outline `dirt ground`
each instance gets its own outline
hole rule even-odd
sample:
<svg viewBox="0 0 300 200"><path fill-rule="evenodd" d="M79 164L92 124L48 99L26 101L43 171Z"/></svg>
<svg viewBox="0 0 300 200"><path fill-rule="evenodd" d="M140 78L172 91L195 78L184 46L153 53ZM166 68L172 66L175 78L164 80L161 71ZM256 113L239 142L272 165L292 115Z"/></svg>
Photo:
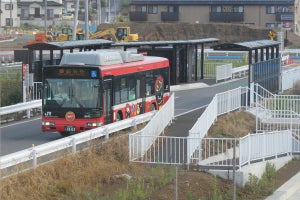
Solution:
<svg viewBox="0 0 300 200"><path fill-rule="evenodd" d="M183 40L194 39L215 38L219 39L219 43L226 43L247 41L268 39L269 29L259 29L255 27L247 25L221 24L198 24L176 23L121 23L117 24L101 24L97 30L104 30L108 28L114 27L129 26L131 29L131 33L138 33L140 41L148 41L171 40ZM0 43L0 50L7 50L22 49L28 39L32 40L33 36L24 35L24 36L19 37L19 39L13 42L4 43ZM291 47L296 48L300 48L300 36L288 31L289 32L284 32L284 38L288 39L289 43L287 44ZM278 29L274 29L275 32L281 31Z"/></svg>

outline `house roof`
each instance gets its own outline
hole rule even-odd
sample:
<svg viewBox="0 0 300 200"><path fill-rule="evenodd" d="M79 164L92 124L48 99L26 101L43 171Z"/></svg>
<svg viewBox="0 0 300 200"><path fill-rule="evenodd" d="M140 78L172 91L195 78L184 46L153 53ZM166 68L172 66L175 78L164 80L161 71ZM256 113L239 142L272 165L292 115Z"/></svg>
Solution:
<svg viewBox="0 0 300 200"><path fill-rule="evenodd" d="M215 50L228 51L247 51L264 48L270 47L279 46L280 42L272 40L257 40L255 41L249 41L233 43L229 43L219 44L211 47Z"/></svg>
<svg viewBox="0 0 300 200"><path fill-rule="evenodd" d="M140 5L150 4L151 5L294 5L294 0L225 0L227 1L221 0L208 0L210 1L204 0L155 0L131 0L131 4L135 5L139 4Z"/></svg>
<svg viewBox="0 0 300 200"><path fill-rule="evenodd" d="M23 1L18 1L17 4L19 6L28 6L33 4L37 4L43 7L45 5L44 1L31 1L21 0ZM47 6L60 6L64 5L57 2L53 1L47 1Z"/></svg>

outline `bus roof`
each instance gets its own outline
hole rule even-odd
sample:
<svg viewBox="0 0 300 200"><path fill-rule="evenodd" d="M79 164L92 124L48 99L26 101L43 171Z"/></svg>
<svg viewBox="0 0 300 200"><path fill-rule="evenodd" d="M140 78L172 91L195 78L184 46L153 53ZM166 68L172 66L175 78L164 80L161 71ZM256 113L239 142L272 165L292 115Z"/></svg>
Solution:
<svg viewBox="0 0 300 200"><path fill-rule="evenodd" d="M143 61L140 61L128 63L118 64L101 67L100 68L102 76L103 76L114 75L112 76L118 75L134 73L142 71L152 70L156 69L169 67L169 61L167 58L151 56L145 56Z"/></svg>
<svg viewBox="0 0 300 200"><path fill-rule="evenodd" d="M78 52L70 53L65 53L62 58L60 64L61 65L68 65L72 64L83 65L93 65L104 66L118 64L143 60L144 58L142 54L138 54L131 52L127 51L115 50L103 50L99 51Z"/></svg>
<svg viewBox="0 0 300 200"><path fill-rule="evenodd" d="M124 74L135 73L140 71L144 71L162 68L169 68L169 60L163 57L149 56L143 56L142 54L138 54L130 52L113 50L104 50L102 51L83 52L69 53L64 55L61 61L60 66L83 66L98 67L101 71L102 76L119 75Z"/></svg>

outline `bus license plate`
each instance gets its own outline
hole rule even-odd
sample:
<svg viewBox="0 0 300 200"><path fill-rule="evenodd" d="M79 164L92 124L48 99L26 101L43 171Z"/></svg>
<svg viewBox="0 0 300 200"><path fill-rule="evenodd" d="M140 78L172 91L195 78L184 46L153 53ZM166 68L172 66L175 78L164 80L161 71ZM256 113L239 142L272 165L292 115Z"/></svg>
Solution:
<svg viewBox="0 0 300 200"><path fill-rule="evenodd" d="M75 132L76 128L75 130L75 126L65 126L65 128L64 128L66 132Z"/></svg>

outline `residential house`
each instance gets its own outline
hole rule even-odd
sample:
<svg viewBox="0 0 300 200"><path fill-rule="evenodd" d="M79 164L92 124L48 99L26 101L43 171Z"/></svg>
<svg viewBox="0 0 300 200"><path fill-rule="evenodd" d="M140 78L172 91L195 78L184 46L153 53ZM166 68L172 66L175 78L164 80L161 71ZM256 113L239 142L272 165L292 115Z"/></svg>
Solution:
<svg viewBox="0 0 300 200"><path fill-rule="evenodd" d="M0 27L18 27L20 24L20 20L18 16L17 15L17 0L0 0Z"/></svg>
<svg viewBox="0 0 300 200"><path fill-rule="evenodd" d="M265 27L269 28L274 27L280 27L288 29L294 29L295 32L299 32L298 25L300 23L299 16L299 0L242 0L238 1L234 0L209 0L211 1L203 0L150 0L152 1L144 0L131 0L130 7L130 20L138 22L168 22L175 23L179 22L190 23L199 23L203 24L212 23L233 23L253 25L259 27Z"/></svg>
<svg viewBox="0 0 300 200"><path fill-rule="evenodd" d="M51 24L51 25L57 21L61 21L62 15L62 9L63 7L62 0L47 0L45 3L45 0L18 0L18 16L20 17L21 23L33 23L38 25L42 25L46 22L47 24ZM47 20L45 20L45 15L47 18Z"/></svg>
<svg viewBox="0 0 300 200"><path fill-rule="evenodd" d="M64 0L63 4L64 4L65 13L66 12L74 12L75 10L75 0Z"/></svg>

